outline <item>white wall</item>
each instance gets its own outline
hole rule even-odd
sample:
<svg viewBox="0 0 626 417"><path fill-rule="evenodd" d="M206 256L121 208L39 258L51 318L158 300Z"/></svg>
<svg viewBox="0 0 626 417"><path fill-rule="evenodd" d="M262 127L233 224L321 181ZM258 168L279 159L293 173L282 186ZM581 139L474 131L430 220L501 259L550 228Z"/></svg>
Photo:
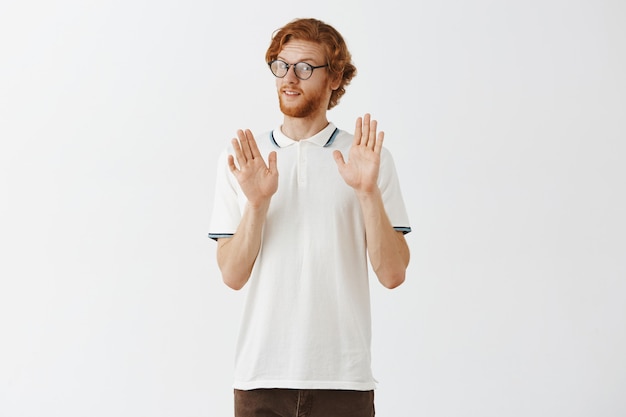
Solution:
<svg viewBox="0 0 626 417"><path fill-rule="evenodd" d="M349 131L358 115L371 111L387 134L386 145L394 152L414 230L407 238L413 254L406 284L391 292L373 283L374 367L378 379L377 406L379 416L622 416L626 414L626 223L625 219L626 155L626 5L618 1L463 1L303 2L97 1L4 1L0 6L0 415L33 417L230 416L232 356L243 295L222 285L214 260L215 244L206 237L217 153L239 127L265 131L280 122L271 76L262 60L272 31L294 17L313 16L328 21L344 33L360 72L331 119Z"/></svg>

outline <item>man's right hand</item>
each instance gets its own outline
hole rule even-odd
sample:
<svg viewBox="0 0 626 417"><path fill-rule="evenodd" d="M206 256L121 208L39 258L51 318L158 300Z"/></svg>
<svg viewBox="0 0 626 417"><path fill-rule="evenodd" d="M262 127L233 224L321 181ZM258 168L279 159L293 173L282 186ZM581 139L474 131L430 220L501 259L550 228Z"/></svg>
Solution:
<svg viewBox="0 0 626 417"><path fill-rule="evenodd" d="M267 166L261 155L251 130L237 130L237 138L232 138L232 144L236 156L228 155L228 164L231 171L236 178L250 205L257 207L267 204L273 195L277 191L278 185L277 157L275 151L270 152ZM235 156L237 160L237 165L235 165Z"/></svg>

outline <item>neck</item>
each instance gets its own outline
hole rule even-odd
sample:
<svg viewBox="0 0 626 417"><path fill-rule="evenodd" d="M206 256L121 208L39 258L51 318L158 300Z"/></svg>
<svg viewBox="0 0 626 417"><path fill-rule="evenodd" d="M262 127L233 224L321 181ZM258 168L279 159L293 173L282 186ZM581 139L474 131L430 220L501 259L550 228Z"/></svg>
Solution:
<svg viewBox="0 0 626 417"><path fill-rule="evenodd" d="M285 116L281 130L283 134L292 139L297 141L308 138L316 134L322 130L328 125L328 121L324 112L322 115L300 118Z"/></svg>

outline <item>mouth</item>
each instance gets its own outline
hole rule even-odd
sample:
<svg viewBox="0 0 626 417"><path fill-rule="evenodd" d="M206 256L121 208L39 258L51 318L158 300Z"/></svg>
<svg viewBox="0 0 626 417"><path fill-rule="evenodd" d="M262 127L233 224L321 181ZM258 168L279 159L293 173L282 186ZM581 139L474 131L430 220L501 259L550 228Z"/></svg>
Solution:
<svg viewBox="0 0 626 417"><path fill-rule="evenodd" d="M282 88L281 93L287 97L296 97L300 95L300 92L290 89L283 89Z"/></svg>

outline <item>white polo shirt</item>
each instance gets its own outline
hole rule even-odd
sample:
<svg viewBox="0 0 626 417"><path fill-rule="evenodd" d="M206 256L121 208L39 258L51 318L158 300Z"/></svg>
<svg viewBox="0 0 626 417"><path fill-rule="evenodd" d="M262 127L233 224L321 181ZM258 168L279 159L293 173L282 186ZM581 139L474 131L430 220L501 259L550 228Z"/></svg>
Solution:
<svg viewBox="0 0 626 417"><path fill-rule="evenodd" d="M248 283L246 298L236 353L234 388L245 390L260 388L326 389L370 390L375 388L370 359L371 331L369 285L364 223L356 195L340 176L332 154L337 148L347 158L354 135L337 129L332 123L313 137L298 141L291 140L278 129L255 138L265 161L270 151L276 151L280 186L271 201L264 228L261 247ZM215 198L208 236L214 239L232 236L235 232L247 201L227 164L227 154L235 154L230 147L219 156ZM387 150L383 149L378 183L387 213L395 229L407 233L411 231L392 157Z"/></svg>

